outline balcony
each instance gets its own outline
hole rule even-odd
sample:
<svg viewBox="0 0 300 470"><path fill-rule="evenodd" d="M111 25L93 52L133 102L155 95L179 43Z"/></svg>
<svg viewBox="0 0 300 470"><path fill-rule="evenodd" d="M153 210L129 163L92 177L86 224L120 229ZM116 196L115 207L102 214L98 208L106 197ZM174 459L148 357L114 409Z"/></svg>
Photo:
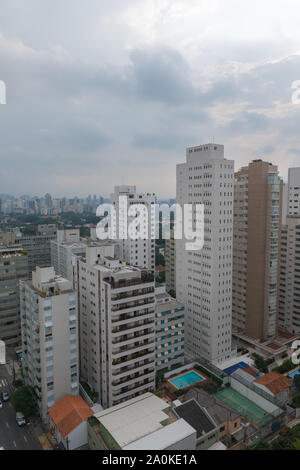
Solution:
<svg viewBox="0 0 300 470"><path fill-rule="evenodd" d="M150 379L152 376L154 379L155 370L154 366L153 367L146 370L142 371L142 373L133 373L117 381L113 381L112 384L114 390L118 389L126 384L130 385L137 381L140 382L142 378L143 379Z"/></svg>
<svg viewBox="0 0 300 470"><path fill-rule="evenodd" d="M142 330L141 329L140 334L134 334L136 333L122 335L112 340L112 344L118 344L123 343L128 341L132 342L132 340L139 339L145 337L146 337L152 334L154 335L154 328L148 329Z"/></svg>
<svg viewBox="0 0 300 470"><path fill-rule="evenodd" d="M112 361L112 365L120 367L121 364L127 363L128 365L138 361L136 360L138 359L145 358L149 359L150 357L154 357L154 353L155 351L154 344L151 348L139 351L139 352L132 353L128 355L117 358Z"/></svg>
<svg viewBox="0 0 300 470"><path fill-rule="evenodd" d="M114 278L107 278L103 280L107 282L111 285L112 289L119 289L132 286L145 284L148 283L154 282L154 276L152 273L148 272L141 272L141 278L137 278L130 280L125 280L115 281Z"/></svg>
<svg viewBox="0 0 300 470"><path fill-rule="evenodd" d="M111 309L112 313L121 311L126 310L134 310L135 308L139 308L144 306L145 305L154 304L155 300L154 297L152 297L148 299L143 299L133 302L135 301L125 303L120 305L112 305Z"/></svg>
<svg viewBox="0 0 300 470"><path fill-rule="evenodd" d="M118 317L113 317L111 321L112 321L113 324L117 323L119 324L114 326L121 326L121 323L125 325L126 323L127 325L129 321L133 321L137 319L142 320L144 317L144 319L149 318L149 316L154 314L154 308L152 309L149 310L151 311L138 313L133 312L121 314L120 313Z"/></svg>

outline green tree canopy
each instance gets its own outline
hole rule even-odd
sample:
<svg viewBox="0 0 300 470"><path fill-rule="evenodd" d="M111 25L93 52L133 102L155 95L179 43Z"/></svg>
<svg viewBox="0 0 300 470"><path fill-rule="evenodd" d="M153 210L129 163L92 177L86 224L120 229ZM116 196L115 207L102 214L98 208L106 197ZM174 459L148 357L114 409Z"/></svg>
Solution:
<svg viewBox="0 0 300 470"><path fill-rule="evenodd" d="M15 392L12 397L12 403L14 408L16 412L22 412L26 418L33 414L37 409L37 398L35 392L33 388L28 386L19 387Z"/></svg>

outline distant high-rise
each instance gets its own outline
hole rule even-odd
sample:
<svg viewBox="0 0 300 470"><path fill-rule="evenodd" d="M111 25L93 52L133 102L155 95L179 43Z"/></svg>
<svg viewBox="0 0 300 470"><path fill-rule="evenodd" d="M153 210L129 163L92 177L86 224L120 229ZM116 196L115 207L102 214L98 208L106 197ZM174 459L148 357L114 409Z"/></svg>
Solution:
<svg viewBox="0 0 300 470"><path fill-rule="evenodd" d="M156 199L155 194L145 193L137 193L135 186L116 186L114 192L111 196L111 200L116 210L117 218L116 224L117 232L117 237L119 232L119 197L126 197L128 209L132 205L142 205L146 210L144 214L139 214L143 219L144 226L147 227L145 237L135 240L129 237L126 239L119 239L121 250L121 259L131 265L135 266L144 267L154 272L155 268L155 240L152 236L155 229L151 224L151 205L155 203ZM127 223L129 225L133 221L135 217L128 216Z"/></svg>
<svg viewBox="0 0 300 470"><path fill-rule="evenodd" d="M233 304L232 311L234 328L247 336L260 341L276 337L278 326L279 263L280 259L280 232L282 213L282 195L283 183L279 176L277 167L261 160L255 160L246 167L241 168L235 175L234 202L234 231L233 254Z"/></svg>
<svg viewBox="0 0 300 470"><path fill-rule="evenodd" d="M33 387L37 395L39 405L43 418L46 418L48 408L67 394L78 395L79 388L78 335L77 297L69 281L60 276L56 276L53 267L48 268L38 268L32 274L32 281L21 281L20 286L23 362L22 362L25 384Z"/></svg>
<svg viewBox="0 0 300 470"><path fill-rule="evenodd" d="M186 149L186 163L177 165L177 193L176 202L182 206L186 204L204 204L204 248L199 251L186 251L184 240L176 240L176 297L185 307L185 350L188 355L194 357L202 357L215 363L220 363L231 356L231 350L232 262L233 210L233 188L234 162L224 158L224 145L207 144Z"/></svg>

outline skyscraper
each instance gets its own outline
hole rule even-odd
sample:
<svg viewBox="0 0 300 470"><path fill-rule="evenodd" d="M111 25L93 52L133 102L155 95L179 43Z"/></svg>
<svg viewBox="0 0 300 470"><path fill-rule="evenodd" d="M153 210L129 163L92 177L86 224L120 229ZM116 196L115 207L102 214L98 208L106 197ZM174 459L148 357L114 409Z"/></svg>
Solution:
<svg viewBox="0 0 300 470"><path fill-rule="evenodd" d="M224 158L224 145L208 144L186 149L186 163L177 165L177 203L183 207L184 204L204 204L204 246L202 250L196 251L186 251L184 240L176 240L176 297L185 307L185 352L192 357L202 357L214 363L220 363L231 356L232 257L233 215L233 188L234 162Z"/></svg>
<svg viewBox="0 0 300 470"><path fill-rule="evenodd" d="M235 175L234 202L234 231L233 254L233 325L236 331L243 333L247 336L260 341L267 340L276 336L278 325L278 307L280 239L282 192L283 183L279 176L277 167L261 160L255 160L246 167L241 168Z"/></svg>

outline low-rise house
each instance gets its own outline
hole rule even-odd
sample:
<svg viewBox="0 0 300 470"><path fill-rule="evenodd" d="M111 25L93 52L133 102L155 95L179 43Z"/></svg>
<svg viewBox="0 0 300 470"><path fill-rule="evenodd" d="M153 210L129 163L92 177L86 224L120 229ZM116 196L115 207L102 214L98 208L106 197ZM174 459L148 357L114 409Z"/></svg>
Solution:
<svg viewBox="0 0 300 470"><path fill-rule="evenodd" d="M214 420L218 426L220 431L220 438L226 435L230 436L234 432L241 428L241 420L242 416L233 409L223 403L214 395L210 394L205 391L195 387L189 390L186 395L187 400L191 399L195 399L201 407L205 409Z"/></svg>
<svg viewBox="0 0 300 470"><path fill-rule="evenodd" d="M194 428L197 432L197 442L196 446L197 450L207 450L213 445L219 441L219 430L218 426L210 414L204 408L199 405L195 399L191 399L178 406L174 409L174 413L180 418L182 418Z"/></svg>
<svg viewBox="0 0 300 470"><path fill-rule="evenodd" d="M270 372L255 380L253 383L261 388L283 403L286 404L290 403L292 399L292 395L293 383L289 378L283 375L276 372Z"/></svg>
<svg viewBox="0 0 300 470"><path fill-rule="evenodd" d="M54 436L59 443L62 443L67 450L73 450L86 445L88 441L87 434L87 419L93 415L93 412L88 404L80 396L66 395L49 409L50 423L50 428Z"/></svg>

